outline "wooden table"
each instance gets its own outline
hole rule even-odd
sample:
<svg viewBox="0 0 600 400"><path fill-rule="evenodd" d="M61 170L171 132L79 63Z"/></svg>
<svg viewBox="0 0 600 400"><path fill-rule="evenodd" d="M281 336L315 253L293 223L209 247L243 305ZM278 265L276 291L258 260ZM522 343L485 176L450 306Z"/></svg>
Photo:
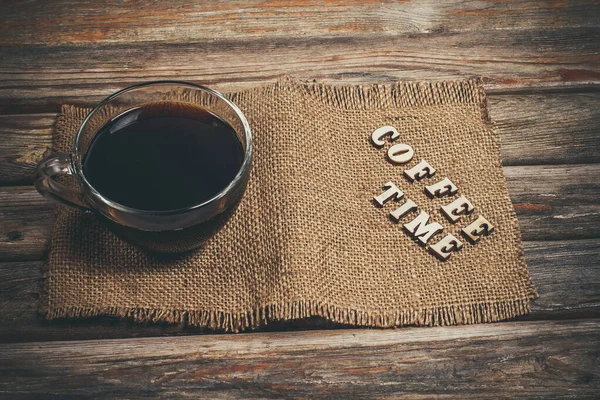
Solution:
<svg viewBox="0 0 600 400"><path fill-rule="evenodd" d="M435 1L408 2L335 0L323 1L157 2L39 1L2 4L0 43L0 398L139 398L154 397L227 398L299 398L414 397L598 397L600 387L600 5L595 1ZM509 322L457 327L384 330L342 329L319 319L269 326L259 333L232 335L199 335L202 331L181 326L143 325L108 318L48 323L36 313L41 275L53 218L51 207L31 186L33 169L50 145L54 121L62 103L91 105L118 89L139 81L177 79L201 83L220 89L243 88L274 81L285 73L332 83L363 83L484 76L491 115L501 136L504 170L522 229L527 261L540 295L530 315Z"/></svg>

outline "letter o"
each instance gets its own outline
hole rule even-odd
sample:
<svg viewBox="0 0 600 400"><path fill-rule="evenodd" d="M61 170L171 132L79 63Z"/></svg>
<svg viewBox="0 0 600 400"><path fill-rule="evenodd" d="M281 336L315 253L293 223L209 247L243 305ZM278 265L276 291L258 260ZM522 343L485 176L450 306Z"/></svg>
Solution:
<svg viewBox="0 0 600 400"><path fill-rule="evenodd" d="M387 154L388 158L392 163L399 164L404 164L412 160L414 155L414 151L412 147L406 144L396 144L389 148Z"/></svg>

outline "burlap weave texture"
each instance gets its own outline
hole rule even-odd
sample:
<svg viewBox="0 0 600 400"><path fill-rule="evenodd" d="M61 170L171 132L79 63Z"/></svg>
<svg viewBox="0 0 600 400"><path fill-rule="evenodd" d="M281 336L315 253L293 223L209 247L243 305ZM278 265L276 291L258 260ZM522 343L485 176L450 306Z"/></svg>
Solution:
<svg viewBox="0 0 600 400"><path fill-rule="evenodd" d="M118 239L89 214L58 206L46 274L42 309L49 319L111 314L143 321L169 321L236 331L275 319L291 319L317 315L339 322L364 326L443 325L498 321L526 313L535 294L523 256L519 228L502 173L498 137L488 121L485 94L478 80L365 86L334 86L300 82L286 77L273 84L228 95L244 112L252 128L255 157L248 187L240 205L225 227L199 250L173 258L156 258ZM392 181L445 231L431 239L432 244L448 233L460 238L460 230L481 214L495 225L495 231L475 245L468 243L444 263L418 244L401 227L417 215L409 214L398 225L387 216L395 207L392 201L379 209L372 203L387 181ZM430 200L422 188L447 176L475 206L475 212L452 225L439 210L457 196ZM394 126L401 135L397 141L414 147L415 158L403 167L386 161L386 149L377 149L370 143L371 132L384 125ZM56 125L55 151L70 151L75 132L89 110L65 105ZM435 177L411 184L402 173L424 158L437 170Z"/></svg>

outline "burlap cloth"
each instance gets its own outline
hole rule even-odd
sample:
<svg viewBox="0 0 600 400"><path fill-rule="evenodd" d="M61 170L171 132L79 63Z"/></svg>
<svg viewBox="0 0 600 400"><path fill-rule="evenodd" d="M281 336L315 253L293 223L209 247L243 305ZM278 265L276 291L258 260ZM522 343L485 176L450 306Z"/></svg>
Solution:
<svg viewBox="0 0 600 400"><path fill-rule="evenodd" d="M527 313L535 294L523 256L519 228L501 169L498 134L490 127L482 83L476 80L444 82L405 82L384 86L335 86L300 82L288 77L266 86L227 95L243 110L252 128L255 156L249 184L240 206L223 229L200 250L167 260L156 258L118 239L97 222L93 215L58 206L44 284L45 289L41 307L48 319L102 315L124 316L139 321L165 321L236 331L274 320L321 316L340 323L377 327L466 324L497 321ZM464 248L443 263L416 242L387 215L398 206L390 202L378 209L372 202L389 180L396 184L445 231L430 240L433 244L449 232L464 241ZM475 213L452 225L439 210L456 197L430 200L422 188L447 176L475 206ZM395 143L407 143L415 149L415 158L404 167L386 161L386 149L376 149L369 140L372 132L383 125L395 126L402 136ZM55 151L70 151L73 135L89 110L65 105L56 125ZM463 240L460 231L479 214L495 225L495 232L474 246ZM411 184L401 174L423 158L438 170L435 177ZM412 213L401 222L409 221L418 214Z"/></svg>

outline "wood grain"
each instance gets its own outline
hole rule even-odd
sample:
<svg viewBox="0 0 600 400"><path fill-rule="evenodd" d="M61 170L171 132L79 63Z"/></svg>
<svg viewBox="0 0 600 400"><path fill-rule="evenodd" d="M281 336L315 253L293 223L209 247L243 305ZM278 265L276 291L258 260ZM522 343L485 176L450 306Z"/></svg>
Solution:
<svg viewBox="0 0 600 400"><path fill-rule="evenodd" d="M392 35L373 35L351 34L340 37L321 37L293 36L278 38L249 37L243 40L221 38L214 40L187 41L182 43L148 42L129 44L90 43L76 46L68 44L7 46L0 48L2 61L0 69L0 113L57 112L61 103L93 104L114 91L137 82L161 79L177 79L200 83L223 90L238 89L273 81L285 74L332 83L381 83L399 80L456 79L478 76L485 76L488 91L528 87L562 87L590 85L597 89L600 83L600 27L577 27L537 28L518 30L496 30L453 32L411 33Z"/></svg>
<svg viewBox="0 0 600 400"><path fill-rule="evenodd" d="M0 171L0 184L31 184L36 165L52 147L52 136L57 115L55 112L47 114L32 114L0 115Z"/></svg>
<svg viewBox="0 0 600 400"><path fill-rule="evenodd" d="M453 0L441 2L433 0L420 1L418 6L410 2L361 0L297 1L269 1L259 0L230 2L214 1L194 2L179 0L166 3L154 1L103 2L66 0L48 2L39 0L24 3L14 2L4 7L0 20L4 29L0 33L0 45L48 44L65 43L73 44L98 43L132 43L161 41L180 42L221 39L273 38L307 36L339 36L349 34L368 34L386 35L402 33L428 33L444 31L460 31L500 29L519 29L536 27L599 26L600 8L596 1L520 1L483 1Z"/></svg>
<svg viewBox="0 0 600 400"><path fill-rule="evenodd" d="M583 315L575 311L581 311L585 312L593 310L593 315L597 315L595 311L600 311L600 239L589 239L587 240L575 240L540 242L525 242L524 247L526 259L533 281L538 291L539 296L532 304L532 312L530 316L537 319L563 317L570 315Z"/></svg>
<svg viewBox="0 0 600 400"><path fill-rule="evenodd" d="M501 138L501 151L504 165L565 164L595 163L600 162L600 93L587 93L547 94L489 96L488 101L489 114Z"/></svg>
<svg viewBox="0 0 600 400"><path fill-rule="evenodd" d="M596 163L600 161L600 93L579 93L489 96L489 112L501 137L501 150L504 165L562 164ZM30 184L36 164L51 146L53 128L56 118L54 112L44 114L30 114L0 115L0 139L3 143L0 147L0 184Z"/></svg>
<svg viewBox="0 0 600 400"><path fill-rule="evenodd" d="M62 320L51 322L45 320L36 312L40 295L43 266L42 260L33 262L10 262L0 263L0 307L3 311L0 315L0 342L97 339L104 338L137 337L195 334L209 332L205 329L186 327L182 325L152 324L136 324L130 321L121 321L115 318L102 317L79 320ZM525 242L524 246L527 263L540 297L532 302L532 314L520 318L526 320L534 320L582 317L600 317L600 239L541 242ZM304 320L270 324L260 330L320 329L344 327L319 318L313 318Z"/></svg>
<svg viewBox="0 0 600 400"><path fill-rule="evenodd" d="M600 182L597 178L600 174L600 164L583 164L579 165L563 165L504 167L510 195L517 213L524 240L559 240L592 238L600 236L600 205L597 200L600 189ZM10 186L0 188L0 260L39 260L45 256L49 241L53 215L51 204L39 195L32 186Z"/></svg>
<svg viewBox="0 0 600 400"><path fill-rule="evenodd" d="M0 187L0 260L10 259L15 260L39 260L45 258L54 219L54 212L51 204L37 193L32 186L16 186L12 187Z"/></svg>
<svg viewBox="0 0 600 400"><path fill-rule="evenodd" d="M600 182L597 177L600 176L600 164L585 164L583 165L558 165L507 167L503 169L507 180L509 193L519 220L524 240L557 240L600 237L600 204L597 197L600 192Z"/></svg>
<svg viewBox="0 0 600 400"><path fill-rule="evenodd" d="M355 330L207 336L13 344L0 345L0 385L5 395L37 397L58 396L137 398L159 397L228 398L250 397L257 398L420 398L437 395L459 398L491 398L515 396L521 398L562 398L573 395L592 398L600 389L600 319L563 321L520 322L437 328L417 328L397 330Z"/></svg>

